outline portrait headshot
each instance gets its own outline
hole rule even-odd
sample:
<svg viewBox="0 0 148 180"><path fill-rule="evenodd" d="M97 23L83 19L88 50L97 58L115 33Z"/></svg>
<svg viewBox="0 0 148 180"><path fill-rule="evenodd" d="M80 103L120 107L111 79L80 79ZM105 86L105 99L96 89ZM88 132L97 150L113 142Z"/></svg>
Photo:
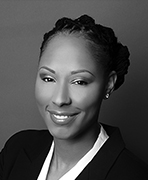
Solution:
<svg viewBox="0 0 148 180"><path fill-rule="evenodd" d="M0 122L0 180L98 180L148 180L148 131L147 110L148 104L147 83L148 79L147 62L148 55L147 51L148 29L147 21L148 15L147 7L148 1L117 1L85 0L77 1L67 0L57 1L50 0L39 1L35 0L31 1L4 1L0 2L0 19L1 23L0 38L1 39L0 46L1 51L0 60L1 69L0 73L1 89L0 95L1 99Z"/></svg>

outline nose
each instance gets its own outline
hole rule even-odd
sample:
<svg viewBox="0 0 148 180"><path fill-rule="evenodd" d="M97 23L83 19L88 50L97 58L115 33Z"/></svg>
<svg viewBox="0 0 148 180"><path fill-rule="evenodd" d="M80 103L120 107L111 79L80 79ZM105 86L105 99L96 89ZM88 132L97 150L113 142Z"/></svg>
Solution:
<svg viewBox="0 0 148 180"><path fill-rule="evenodd" d="M52 99L52 103L59 107L61 107L65 105L70 105L72 101L69 95L69 91L67 85L63 84L62 85L56 86Z"/></svg>

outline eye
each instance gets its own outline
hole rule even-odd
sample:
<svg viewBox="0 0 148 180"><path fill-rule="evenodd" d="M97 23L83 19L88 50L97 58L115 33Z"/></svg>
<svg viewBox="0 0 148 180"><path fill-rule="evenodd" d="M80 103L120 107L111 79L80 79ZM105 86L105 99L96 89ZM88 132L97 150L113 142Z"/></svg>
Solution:
<svg viewBox="0 0 148 180"><path fill-rule="evenodd" d="M41 81L42 80L45 82L55 82L55 79L50 76L44 75L45 74L40 74Z"/></svg>
<svg viewBox="0 0 148 180"><path fill-rule="evenodd" d="M55 80L53 78L49 77L45 77L41 79L45 82L55 82Z"/></svg>
<svg viewBox="0 0 148 180"><path fill-rule="evenodd" d="M78 85L85 86L89 83L83 80L76 80L75 82L74 80L72 84Z"/></svg>

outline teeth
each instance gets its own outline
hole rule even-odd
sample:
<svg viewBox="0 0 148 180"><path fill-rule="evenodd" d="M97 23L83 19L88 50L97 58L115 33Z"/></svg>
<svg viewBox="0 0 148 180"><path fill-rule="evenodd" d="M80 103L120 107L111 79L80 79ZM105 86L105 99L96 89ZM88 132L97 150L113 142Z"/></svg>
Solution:
<svg viewBox="0 0 148 180"><path fill-rule="evenodd" d="M61 120L64 119L68 118L69 116L57 115L54 114L53 116L56 118Z"/></svg>

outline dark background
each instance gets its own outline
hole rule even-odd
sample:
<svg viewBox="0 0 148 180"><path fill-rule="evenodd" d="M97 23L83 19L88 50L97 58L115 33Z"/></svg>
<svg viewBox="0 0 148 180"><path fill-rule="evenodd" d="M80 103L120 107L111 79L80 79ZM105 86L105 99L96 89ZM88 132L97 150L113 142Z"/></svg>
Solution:
<svg viewBox="0 0 148 180"><path fill-rule="evenodd" d="M0 1L0 150L8 138L16 132L25 129L41 129L46 127L37 109L34 94L34 86L36 75L39 52L39 48L42 41L42 37L45 32L52 28L55 21L64 16L75 18L85 13L89 14L96 19L97 23L112 27L122 43L128 46L131 53L131 65L124 85L118 91L113 94L109 100L103 102L102 110L99 121L120 127L124 139L129 149L142 159L148 163L148 89L148 0L96 0L44 0L40 1L30 0L12 0L10 1L6 0L4 1Z"/></svg>

